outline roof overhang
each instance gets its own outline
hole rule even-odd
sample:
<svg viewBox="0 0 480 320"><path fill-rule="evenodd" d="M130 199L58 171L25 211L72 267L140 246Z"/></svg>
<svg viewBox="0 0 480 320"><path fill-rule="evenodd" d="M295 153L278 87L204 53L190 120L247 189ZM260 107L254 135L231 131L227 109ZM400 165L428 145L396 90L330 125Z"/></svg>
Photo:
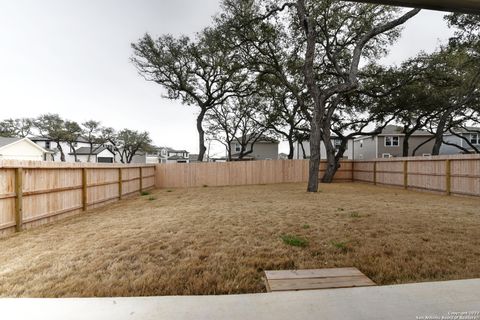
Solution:
<svg viewBox="0 0 480 320"><path fill-rule="evenodd" d="M467 13L480 14L480 0L349 0L349 1L381 4L397 6L412 7L427 9L446 11Z"/></svg>

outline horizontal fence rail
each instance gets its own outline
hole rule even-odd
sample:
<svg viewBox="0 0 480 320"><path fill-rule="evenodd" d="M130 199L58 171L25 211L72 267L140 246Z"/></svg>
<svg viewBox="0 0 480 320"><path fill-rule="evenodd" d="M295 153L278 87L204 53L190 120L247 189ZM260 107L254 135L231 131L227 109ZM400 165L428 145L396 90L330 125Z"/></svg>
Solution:
<svg viewBox="0 0 480 320"><path fill-rule="evenodd" d="M480 196L480 155L453 155L450 156L414 157L382 159L377 159L369 161L351 160L342 161L340 168L335 176L334 182L347 181L366 182L381 185L396 186L411 189L435 192L456 195ZM286 183L293 182L306 182L308 178L308 160L267 160L261 161L214 163L162 164L156 165L156 188L183 188L207 186L223 186ZM322 160L318 178L322 177L327 163Z"/></svg>
<svg viewBox="0 0 480 320"><path fill-rule="evenodd" d="M455 155L453 156L413 157L386 159L379 159L368 161L355 161L353 175L354 181L368 182L374 184L396 186L415 190L437 192L444 193L448 195L480 196L480 155Z"/></svg>
<svg viewBox="0 0 480 320"><path fill-rule="evenodd" d="M0 235L19 231L77 214L90 209L106 205L112 202L155 186L155 166L149 165L124 165L77 163L73 164L65 163L2 160L0 164Z"/></svg>
<svg viewBox="0 0 480 320"><path fill-rule="evenodd" d="M160 164L156 165L156 188L183 188L209 186L223 186L285 183L304 182L308 181L308 172L309 164L307 160L264 160L260 161L229 162L177 164ZM346 181L352 181L353 175L353 161L343 161L341 167L335 177L335 182ZM326 166L326 162L322 161L320 167L319 177L322 176Z"/></svg>

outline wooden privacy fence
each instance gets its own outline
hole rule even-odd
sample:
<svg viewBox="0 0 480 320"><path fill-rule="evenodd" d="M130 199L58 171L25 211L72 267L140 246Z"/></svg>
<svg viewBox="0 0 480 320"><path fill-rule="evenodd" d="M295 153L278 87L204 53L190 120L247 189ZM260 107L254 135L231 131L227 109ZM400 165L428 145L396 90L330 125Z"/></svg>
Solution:
<svg viewBox="0 0 480 320"><path fill-rule="evenodd" d="M0 161L0 234L9 233L49 222L64 217L76 214L91 208L102 206L138 192L155 186L155 167L144 165L123 165L78 163L74 164L43 162L15 161Z"/></svg>
<svg viewBox="0 0 480 320"><path fill-rule="evenodd" d="M452 156L418 157L379 159L368 161L342 161L341 166L336 175L334 181L354 181L367 182L375 184L397 186L410 189L433 191L456 195L480 196L480 155L454 155ZM207 186L249 185L300 182L306 182L308 178L308 160L268 160L260 161L217 163L161 164L156 166L156 188L183 188ZM322 160L319 173L319 179L323 175L326 163Z"/></svg>
<svg viewBox="0 0 480 320"><path fill-rule="evenodd" d="M427 191L440 192L450 195L480 196L480 155L456 155L453 156L417 157L385 159L380 159L369 161L355 161L354 166L353 175L354 181L369 182L375 184L397 186L407 189L423 190Z"/></svg>
<svg viewBox="0 0 480 320"><path fill-rule="evenodd" d="M162 164L156 165L156 188L183 188L207 186L218 186L268 184L284 183L305 182L308 180L308 170L309 164L307 160L266 160L262 161L229 162L176 164ZM346 181L352 181L353 173L352 169L353 165L353 161L343 161L341 167L335 177L335 182ZM322 160L320 168L319 177L323 175L324 170L326 166L326 162Z"/></svg>

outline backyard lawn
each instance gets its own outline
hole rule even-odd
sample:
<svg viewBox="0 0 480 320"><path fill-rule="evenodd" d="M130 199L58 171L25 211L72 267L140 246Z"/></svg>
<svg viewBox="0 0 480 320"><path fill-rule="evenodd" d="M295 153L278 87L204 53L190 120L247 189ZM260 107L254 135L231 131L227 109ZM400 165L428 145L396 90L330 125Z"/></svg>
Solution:
<svg viewBox="0 0 480 320"><path fill-rule="evenodd" d="M133 199L120 201L109 206L8 237L0 240L0 296L45 297L65 297L222 294L264 292L263 270L341 267L355 266L378 284L390 284L480 277L480 199L451 197L359 184L320 185L322 190L319 194L306 194L304 184L294 184L161 190Z"/></svg>

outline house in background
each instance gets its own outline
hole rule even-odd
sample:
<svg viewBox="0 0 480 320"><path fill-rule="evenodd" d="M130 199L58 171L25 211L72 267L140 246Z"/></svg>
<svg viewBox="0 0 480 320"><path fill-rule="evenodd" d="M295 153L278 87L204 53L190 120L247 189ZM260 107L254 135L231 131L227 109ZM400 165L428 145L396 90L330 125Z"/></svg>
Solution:
<svg viewBox="0 0 480 320"><path fill-rule="evenodd" d="M90 147L82 147L76 150L75 152L77 156L77 162L81 162L104 163L115 163L115 153L111 149L104 146L94 146L92 150L90 150ZM72 152L68 155L74 157L74 153Z"/></svg>
<svg viewBox="0 0 480 320"><path fill-rule="evenodd" d="M472 148L466 140L468 140L475 148L480 149L480 127L468 127L466 128L458 129L454 130L455 135L451 133L444 134L443 139L444 143L442 145L440 149L440 155L449 155L465 153L467 149L470 152L478 152ZM459 148L455 146L461 147Z"/></svg>
<svg viewBox="0 0 480 320"><path fill-rule="evenodd" d="M146 163L190 163L190 156L188 151L184 150L177 150L167 147L156 147L153 152L146 153Z"/></svg>
<svg viewBox="0 0 480 320"><path fill-rule="evenodd" d="M12 138L0 137L0 160L22 160L41 161L45 161L49 159L50 153L49 151L36 144L27 138Z"/></svg>
<svg viewBox="0 0 480 320"><path fill-rule="evenodd" d="M279 141L275 139L265 136L261 136L253 145L252 152L242 158L242 160L277 160L279 151ZM233 161L238 161L241 150L241 145L236 142L231 142L232 158ZM249 151L252 145L253 144L249 143L245 146L245 150ZM238 139L241 140L241 138Z"/></svg>
<svg viewBox="0 0 480 320"><path fill-rule="evenodd" d="M310 142L308 141L299 142L297 141L294 145L294 159L310 159ZM353 139L348 141L346 150L345 151L343 159L353 159ZM327 159L326 149L325 145L323 141L321 141L320 151L321 159ZM332 136L332 142L337 152L342 140L335 136Z"/></svg>
<svg viewBox="0 0 480 320"><path fill-rule="evenodd" d="M394 125L387 125L379 135L355 138L353 146L355 160L366 160L380 158L403 157L403 143L405 135L402 132L402 128ZM419 147L415 154L418 156L427 156L431 155L434 143L431 133L419 129L418 131L414 132L409 139L409 156L412 156L415 149Z"/></svg>
<svg viewBox="0 0 480 320"><path fill-rule="evenodd" d="M51 139L46 137L35 136L30 138L31 141L50 152L50 161L61 161L61 154L57 143ZM73 155L73 150L68 143L64 142L60 142L60 146L64 153L66 162L75 162L75 158ZM82 138L78 138L74 145L75 150L76 149L86 148L90 149L90 145L86 140Z"/></svg>

